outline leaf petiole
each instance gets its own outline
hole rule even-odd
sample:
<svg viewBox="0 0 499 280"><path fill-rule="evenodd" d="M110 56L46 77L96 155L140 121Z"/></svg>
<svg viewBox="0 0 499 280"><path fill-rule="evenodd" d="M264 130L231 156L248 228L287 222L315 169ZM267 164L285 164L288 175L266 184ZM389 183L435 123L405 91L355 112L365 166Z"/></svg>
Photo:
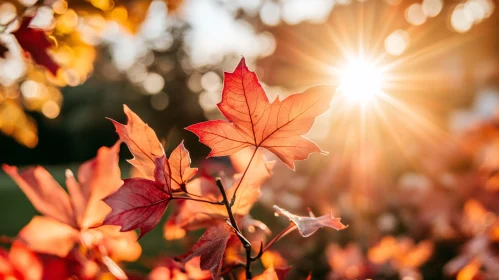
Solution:
<svg viewBox="0 0 499 280"><path fill-rule="evenodd" d="M222 205L225 203L221 202L213 201L209 201L207 200L194 198L189 196L183 197L179 197L171 196L170 200L188 200L205 203L216 205Z"/></svg>
<svg viewBox="0 0 499 280"><path fill-rule="evenodd" d="M266 251L276 242L288 234L298 228L296 226L295 224L290 224L288 227L278 234L267 244L263 250L262 254Z"/></svg>
<svg viewBox="0 0 499 280"><path fill-rule="evenodd" d="M233 195L230 202L230 206L231 208L234 204L236 199L237 192L248 170L251 165L252 161L254 158L256 154L259 147L257 146L254 151L248 163L246 168L241 177L236 187Z"/></svg>

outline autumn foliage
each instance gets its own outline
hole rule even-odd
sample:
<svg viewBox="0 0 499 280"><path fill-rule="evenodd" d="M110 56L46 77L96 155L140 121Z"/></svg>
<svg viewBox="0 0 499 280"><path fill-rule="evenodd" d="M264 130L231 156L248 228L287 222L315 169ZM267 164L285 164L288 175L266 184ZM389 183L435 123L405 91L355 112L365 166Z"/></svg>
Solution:
<svg viewBox="0 0 499 280"><path fill-rule="evenodd" d="M124 261L135 261L141 250L134 230L139 229L141 238L158 225L170 204L175 208L165 224L165 238L170 239L182 238L187 231L207 228L189 251L168 262L168 273L172 275L182 274L189 278L196 274L208 277L203 271L209 271L211 278L215 279L241 269L249 280L252 276L251 264L258 261L273 244L295 229L305 238L324 227L342 230L347 227L331 214L316 217L312 214L303 218L274 205L276 213L289 219L290 225L267 244L263 239L252 245L242 228L257 229L267 235L269 231L265 224L250 217L249 212L261 196L260 190L264 182L271 178L275 161L267 161L262 153L269 150L293 170L295 160L304 160L313 152L322 152L318 146L304 136L310 129L316 117L328 109L335 88L329 86L315 86L303 92L270 102L255 74L248 69L243 58L233 73L226 73L222 101L217 105L227 119L203 122L185 128L196 134L212 150L208 157L230 156L236 173L232 176L213 177L205 171L192 167L189 152L182 142L167 156L155 132L130 109L124 106L127 123L123 124L112 120L120 140L112 148L102 147L95 158L81 165L76 178L69 169L66 173L66 192L44 168L39 166L19 172L16 167L4 165L3 169L11 176L42 216L38 216L22 229L11 250L11 255L25 249L43 268L43 260L38 260L34 252L57 256L66 271L73 271L77 277L88 279L109 273L122 280L128 277L118 264ZM122 180L118 163L119 145L124 142L134 157L129 161L137 171L137 176ZM256 279L284 279L290 267L271 267ZM16 258L9 255L6 259L5 275L23 275ZM84 272L69 269L75 257ZM41 278L41 269L32 272L34 279ZM190 272L188 265L195 268ZM157 270L152 275L159 275Z"/></svg>

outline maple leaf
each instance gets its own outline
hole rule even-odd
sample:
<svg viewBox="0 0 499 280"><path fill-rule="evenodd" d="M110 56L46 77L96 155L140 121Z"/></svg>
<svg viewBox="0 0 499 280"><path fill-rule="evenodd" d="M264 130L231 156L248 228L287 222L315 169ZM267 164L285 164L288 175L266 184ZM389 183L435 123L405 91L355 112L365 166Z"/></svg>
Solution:
<svg viewBox="0 0 499 280"><path fill-rule="evenodd" d="M197 173L198 169L190 167L191 163L189 152L185 147L182 141L176 149L170 154L170 158L168 160L170 168L170 175L173 183L178 187L172 186L173 189L180 188L184 188L186 183Z"/></svg>
<svg viewBox="0 0 499 280"><path fill-rule="evenodd" d="M164 150L154 131L137 115L124 104L124 111L128 120L126 125L122 124L111 119L121 140L127 145L134 158L128 161L140 171L144 178L156 181L162 185L166 186L167 191L184 188L186 183L196 174L198 168L190 168L191 162L189 153L182 141L174 150L170 155L170 159L166 157Z"/></svg>
<svg viewBox="0 0 499 280"><path fill-rule="evenodd" d="M83 232L82 231L81 238L87 248L96 248L98 251L103 245L106 250L106 255L116 262L126 261L130 262L138 259L142 251L140 245L137 241L137 235L134 231L122 232L119 231L119 227L110 225L105 225L93 228Z"/></svg>
<svg viewBox="0 0 499 280"><path fill-rule="evenodd" d="M300 234L304 237L309 237L319 229L325 227L329 227L338 230L342 230L348 227L344 225L340 222L340 218L333 218L331 211L329 214L317 217L312 216L298 216L293 214L275 205L273 207L276 212L276 214L286 216L297 228Z"/></svg>
<svg viewBox="0 0 499 280"><path fill-rule="evenodd" d="M129 231L135 229L140 229L140 238L155 227L160 220L171 200L173 191L180 189L185 190L185 184L197 173L197 168L190 168L191 162L189 153L182 142L170 155L169 160L165 155L164 150L154 131L125 105L124 110L128 120L126 126L111 119L121 140L126 143L134 157L129 162L141 172L144 178L132 178L124 180L124 184L114 193L103 199L112 209L111 213L104 219L104 224L121 226L121 231Z"/></svg>
<svg viewBox="0 0 499 280"><path fill-rule="evenodd" d="M29 54L37 64L41 65L48 69L55 76L59 67L49 55L47 51L53 44L48 40L44 30L29 27L33 17L24 17L18 30L12 33L17 40L19 44L25 52Z"/></svg>
<svg viewBox="0 0 499 280"><path fill-rule="evenodd" d="M186 253L182 258L184 263L196 257L200 256L200 266L202 270L210 270L213 279L218 279L220 274L225 250L228 242L233 232L231 227L224 223L219 223L217 224L206 229L206 230L197 242L193 246L190 252Z"/></svg>
<svg viewBox="0 0 499 280"><path fill-rule="evenodd" d="M33 205L35 209L45 216L74 228L78 227L71 201L68 195L47 170L40 166L29 168L19 175L17 168L12 166L3 165L4 170L17 184L26 195Z"/></svg>
<svg viewBox="0 0 499 280"><path fill-rule="evenodd" d="M156 167L156 163L155 162L156 158L164 156L164 150L155 133L146 123L125 105L124 106L124 110L128 121L126 125L122 124L111 119L121 140L127 145L134 158L127 161L140 171L145 178L150 179L154 179L154 171Z"/></svg>
<svg viewBox="0 0 499 280"><path fill-rule="evenodd" d="M120 231L129 231L137 228L140 229L139 239L144 235L155 227L163 215L171 199L171 195L158 187L158 183L147 179L139 178L124 179L124 184L114 193L104 199L104 200L112 209L102 224L122 226Z"/></svg>
<svg viewBox="0 0 499 280"><path fill-rule="evenodd" d="M122 184L118 161L119 143L110 148L103 147L99 150L96 157L82 164L78 171L78 182L70 171L66 172L66 183L70 196L44 168L40 166L28 169L21 173L13 166L3 165L4 170L18 185L35 207L44 216L36 216L19 232L19 238L23 241L34 251L65 257L75 244L81 242L81 236L96 233L100 228L94 229L90 228L101 224L110 209L101 199L115 191ZM122 234L115 234L112 238L130 245L129 239Z"/></svg>
<svg viewBox="0 0 499 280"><path fill-rule="evenodd" d="M278 98L271 103L259 82L255 73L248 70L243 57L234 72L224 74L224 86L222 94L222 101L218 104L218 108L227 119L208 121L188 126L186 129L194 133L199 137L200 141L212 149L208 156L226 156L234 153L248 146L263 147L277 155L285 164L294 170L294 161L306 159L311 152L321 152L320 148L314 143L303 136L311 129L316 117L325 112L330 106L331 99L335 91L332 86L317 86L310 88L303 93L291 95L282 101Z"/></svg>

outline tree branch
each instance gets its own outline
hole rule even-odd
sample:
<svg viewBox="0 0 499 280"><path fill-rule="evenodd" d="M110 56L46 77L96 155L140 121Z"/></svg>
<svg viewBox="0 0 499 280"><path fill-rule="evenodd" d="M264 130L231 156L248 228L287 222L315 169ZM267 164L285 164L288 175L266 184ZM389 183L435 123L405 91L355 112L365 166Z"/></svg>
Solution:
<svg viewBox="0 0 499 280"><path fill-rule="evenodd" d="M223 204L225 205L228 215L231 226L234 229L246 252L246 263L245 267L246 275L246 279L248 280L252 279L251 268L252 257L251 256L251 243L244 237L239 229L234 216L232 212L231 207L221 180L220 178L216 178L215 180L218 187L222 195L223 199ZM251 164L251 159L250 162ZM247 171L248 167L246 170Z"/></svg>

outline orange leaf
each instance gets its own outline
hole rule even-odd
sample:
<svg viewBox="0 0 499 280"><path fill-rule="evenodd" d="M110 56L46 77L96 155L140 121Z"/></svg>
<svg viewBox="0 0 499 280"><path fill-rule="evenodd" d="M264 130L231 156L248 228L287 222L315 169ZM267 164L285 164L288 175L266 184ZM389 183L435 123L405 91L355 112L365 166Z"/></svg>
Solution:
<svg viewBox="0 0 499 280"><path fill-rule="evenodd" d="M35 216L19 233L19 238L29 246L33 250L38 252L56 255L64 258L79 240L79 231L68 225L60 222L49 217L39 216Z"/></svg>
<svg viewBox="0 0 499 280"><path fill-rule="evenodd" d="M35 251L65 257L75 244L81 241L80 237L85 233L90 232L89 228L101 224L110 209L102 200L121 185L120 172L118 162L119 142L110 148L106 147L100 148L96 157L82 164L78 170L78 182L71 171L66 170L66 180L69 196L64 190L44 168L40 167L31 168L19 174L17 168L5 165L2 168L13 178L35 207L43 216L36 216L19 232L19 238ZM114 234L113 239L117 240L125 237L125 233ZM111 249L107 245L105 249Z"/></svg>
<svg viewBox="0 0 499 280"><path fill-rule="evenodd" d="M170 158L168 160L170 168L172 182L178 186L172 186L173 189L184 188L186 183L196 174L198 169L190 167L191 163L189 152L185 147L182 141L176 149L170 154Z"/></svg>
<svg viewBox="0 0 499 280"><path fill-rule="evenodd" d="M154 131L124 104L124 111L128 120L126 126L111 119L121 140L127 145L134 158L128 161L134 166L148 179L154 179L155 159L164 155L164 150Z"/></svg>
<svg viewBox="0 0 499 280"><path fill-rule="evenodd" d="M5 165L2 166L4 170L17 184L26 195L36 209L41 213L58 221L69 225L75 228L78 227L68 194L64 190L50 174L47 170L40 166L28 169L21 173L19 173L17 167Z"/></svg>
<svg viewBox="0 0 499 280"><path fill-rule="evenodd" d="M124 104L124 111L127 116L128 121L126 125L111 120L115 126L120 139L125 142L134 157L130 162L133 166L137 168L144 178L158 182L161 186L158 187L170 193L172 189L185 188L185 184L196 174L198 168L190 168L191 162L189 153L182 141L179 145L171 154L169 160L166 156L164 150L155 133L144 121Z"/></svg>

